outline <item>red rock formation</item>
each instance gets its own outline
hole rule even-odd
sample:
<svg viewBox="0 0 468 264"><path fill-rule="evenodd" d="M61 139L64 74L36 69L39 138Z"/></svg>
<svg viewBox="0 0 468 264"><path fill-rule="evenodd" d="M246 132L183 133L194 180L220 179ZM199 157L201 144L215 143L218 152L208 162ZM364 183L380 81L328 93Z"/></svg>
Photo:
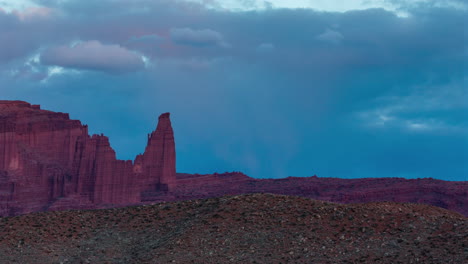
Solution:
<svg viewBox="0 0 468 264"><path fill-rule="evenodd" d="M310 197L316 199L345 203L387 201L425 203L456 211L468 216L468 182L450 182L431 179L410 180L393 178L369 179L341 179L312 177L304 178L291 177L283 179L253 179L239 172L206 175L176 174L175 167L175 149L174 136L168 112L161 115L156 130L148 136L148 143L144 153L136 157L134 162L118 160L106 137L102 135L88 136L88 127L75 120L70 120L68 114L41 110L39 106L20 101L0 101L0 216L13 215L37 211L110 207L152 202L212 197L225 195L263 192Z"/></svg>
<svg viewBox="0 0 468 264"><path fill-rule="evenodd" d="M159 121L156 130L148 136L148 141L146 149L142 157L142 172L144 176L143 183L147 186L148 190L166 190L175 184L176 175L175 154L175 147L174 136L171 124L169 113L164 113L159 117Z"/></svg>
<svg viewBox="0 0 468 264"><path fill-rule="evenodd" d="M175 178L175 147L173 133L168 113L161 115L157 129L151 134L145 153L137 157L134 164L130 161L117 160L115 152L110 146L108 138L102 135L89 136L87 127L76 120L70 120L68 114L40 110L39 106L20 101L0 101L0 215L10 215L45 210L49 208L64 208L53 204L64 204L63 200L67 200L70 205L86 204L95 206L135 204L141 202L141 192L151 190L163 190L167 192L173 185Z"/></svg>

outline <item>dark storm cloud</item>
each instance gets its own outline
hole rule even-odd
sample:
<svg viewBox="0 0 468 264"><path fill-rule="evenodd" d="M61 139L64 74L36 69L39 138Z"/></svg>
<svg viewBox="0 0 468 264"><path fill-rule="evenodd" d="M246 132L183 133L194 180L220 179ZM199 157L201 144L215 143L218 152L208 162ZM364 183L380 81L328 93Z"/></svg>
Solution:
<svg viewBox="0 0 468 264"><path fill-rule="evenodd" d="M468 143L466 114L468 110L466 76L467 45L464 39L467 11L426 5L414 8L409 4L404 8L411 16L400 17L391 12L379 9L333 13L302 9L270 9L259 12L231 12L206 9L201 5L179 1L104 1L40 1L49 8L62 14L48 19L34 17L36 23L27 22L12 14L0 14L0 31L14 37L0 47L0 92L8 98L19 98L42 104L51 109L74 113L96 132L105 132L121 157L130 158L144 148L145 134L154 128L157 113L171 110L177 139L179 171L200 173L229 170L241 170L255 177L276 177L314 174L337 177L373 177L384 176L429 177L463 180L468 172L466 164ZM125 69L129 58L131 68L141 71L118 76L105 74L114 61L69 48L76 42L99 41L104 54L119 46L123 59L115 67ZM48 73L48 66L31 61L30 55L42 54L44 64L99 70L73 74L66 71L42 79L41 89L36 89L38 84L16 77L34 73ZM144 70L137 58L132 59L132 51L138 51L150 60ZM65 47L67 55L79 56L71 60L52 52L58 47ZM53 102L48 94L55 94Z"/></svg>
<svg viewBox="0 0 468 264"><path fill-rule="evenodd" d="M8 62L28 55L36 49L40 47L43 42L48 42L48 36L42 33L43 28L51 27L51 20L47 18L51 15L50 10L43 8L45 9L32 9L21 12L7 13L6 11L0 10L0 64Z"/></svg>
<svg viewBox="0 0 468 264"><path fill-rule="evenodd" d="M171 28L170 33L171 39L177 44L186 45L201 46L205 46L218 45L224 47L230 46L223 40L223 36L218 32L210 29L206 29L196 30L189 28Z"/></svg>

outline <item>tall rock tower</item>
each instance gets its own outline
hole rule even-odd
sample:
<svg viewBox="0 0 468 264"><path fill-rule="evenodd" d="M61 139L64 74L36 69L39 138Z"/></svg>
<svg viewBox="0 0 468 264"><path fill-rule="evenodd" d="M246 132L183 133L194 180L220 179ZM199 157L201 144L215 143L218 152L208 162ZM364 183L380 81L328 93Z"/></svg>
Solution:
<svg viewBox="0 0 468 264"><path fill-rule="evenodd" d="M143 183L147 189L142 191L166 191L170 189L174 186L176 179L176 166L175 162L176 160L174 134L171 124L169 113L165 113L159 116L159 121L156 130L148 136L148 143L144 153L141 159L142 161L142 165Z"/></svg>
<svg viewBox="0 0 468 264"><path fill-rule="evenodd" d="M108 138L103 135L89 135L87 126L76 120L71 120L68 114L42 110L39 105L34 105L21 101L0 101L0 216L9 216L46 210L51 210L93 208L103 206L137 204L143 201L153 201L164 200L169 191L176 186L175 149L174 135L168 113L161 114L156 130L148 136L148 144L143 154L136 157L135 162L128 160L118 160Z"/></svg>

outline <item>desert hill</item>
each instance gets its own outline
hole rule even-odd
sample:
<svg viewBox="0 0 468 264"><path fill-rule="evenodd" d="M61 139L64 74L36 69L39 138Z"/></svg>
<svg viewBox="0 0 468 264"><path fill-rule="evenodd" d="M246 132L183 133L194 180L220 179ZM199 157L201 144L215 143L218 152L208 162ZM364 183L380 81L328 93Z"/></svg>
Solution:
<svg viewBox="0 0 468 264"><path fill-rule="evenodd" d="M436 207L418 204L384 203L352 204L346 205L313 200L306 198L266 194L246 195L176 202L166 202L152 205L98 210L70 211L36 213L14 217L0 218L0 262L7 263L248 263L468 263L468 219L459 214Z"/></svg>

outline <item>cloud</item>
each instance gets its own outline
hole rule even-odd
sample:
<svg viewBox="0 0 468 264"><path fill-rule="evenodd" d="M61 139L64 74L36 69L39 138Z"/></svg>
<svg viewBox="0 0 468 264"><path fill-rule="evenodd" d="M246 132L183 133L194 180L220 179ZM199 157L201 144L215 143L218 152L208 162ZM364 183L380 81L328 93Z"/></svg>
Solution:
<svg viewBox="0 0 468 264"><path fill-rule="evenodd" d="M59 46L50 48L41 54L40 60L43 65L53 65L67 68L71 68L83 70L101 71L116 74L118 74L137 71L143 69L145 65L142 56L137 54L118 45L106 45L102 44L98 41L89 41L79 43L73 46Z"/></svg>
<svg viewBox="0 0 468 264"><path fill-rule="evenodd" d="M463 82L458 81L446 85L438 86L426 85L412 88L412 93L408 95L401 95L383 96L373 100L374 106L369 109L357 112L356 116L361 124L371 129L383 129L392 130L397 129L405 131L424 133L463 134L468 133L468 122L464 117L468 111L468 102L465 101L468 94L468 88L464 86Z"/></svg>
<svg viewBox="0 0 468 264"><path fill-rule="evenodd" d="M330 43L336 45L340 44L344 38L344 37L340 32L333 30L329 29L325 29L327 30L316 37L318 40Z"/></svg>
<svg viewBox="0 0 468 264"><path fill-rule="evenodd" d="M31 7L21 11L14 10L12 13L17 16L20 20L25 21L30 20L45 19L50 18L54 15L54 10L50 8L44 7Z"/></svg>
<svg viewBox="0 0 468 264"><path fill-rule="evenodd" d="M157 68L174 68L184 70L194 71L198 71L209 70L216 66L220 66L230 61L230 58L226 58L222 57L218 58L203 58L191 57L193 58L181 59L169 59L159 60L157 64Z"/></svg>
<svg viewBox="0 0 468 264"><path fill-rule="evenodd" d="M260 44L257 48L257 51L260 52L265 53L272 52L276 49L275 48L274 44L270 43L264 43Z"/></svg>
<svg viewBox="0 0 468 264"><path fill-rule="evenodd" d="M229 47L230 45L224 41L222 34L216 31L209 29L196 30L189 28L172 28L170 31L170 35L173 42L181 45L200 46L212 46Z"/></svg>
<svg viewBox="0 0 468 264"><path fill-rule="evenodd" d="M47 31L54 27L48 24L52 21L48 19L42 19L48 12L49 9L46 8L42 9L29 9L23 12L8 12L0 11L0 64L10 62L20 58L23 58L34 53L35 50L41 46L41 43L46 42L49 37L49 31ZM44 27L48 29L48 30L44 31Z"/></svg>
<svg viewBox="0 0 468 264"><path fill-rule="evenodd" d="M139 51L140 53L144 54L150 58L152 58L154 54L158 52L160 48L160 46L166 43L167 43L167 39L164 37L160 36L157 34L146 34L148 35L137 36L139 37L133 36L131 36L129 40L124 43L123 46L127 48L135 51Z"/></svg>
<svg viewBox="0 0 468 264"><path fill-rule="evenodd" d="M128 42L133 43L156 43L165 39L165 38L160 36L156 34L148 34L150 35L145 35L137 37L133 36L130 38Z"/></svg>
<svg viewBox="0 0 468 264"><path fill-rule="evenodd" d="M374 8L383 9L401 15L406 15L402 10L427 6L434 7L467 9L467 5L466 0L364 0L328 0L324 1L300 0L292 0L288 1L282 0L271 0L267 1L263 0L230 0L185 0L187 1L203 3L208 7L220 10L228 10L232 12L255 11L262 11L277 8L306 9L329 12L346 12L356 10L364 10Z"/></svg>

